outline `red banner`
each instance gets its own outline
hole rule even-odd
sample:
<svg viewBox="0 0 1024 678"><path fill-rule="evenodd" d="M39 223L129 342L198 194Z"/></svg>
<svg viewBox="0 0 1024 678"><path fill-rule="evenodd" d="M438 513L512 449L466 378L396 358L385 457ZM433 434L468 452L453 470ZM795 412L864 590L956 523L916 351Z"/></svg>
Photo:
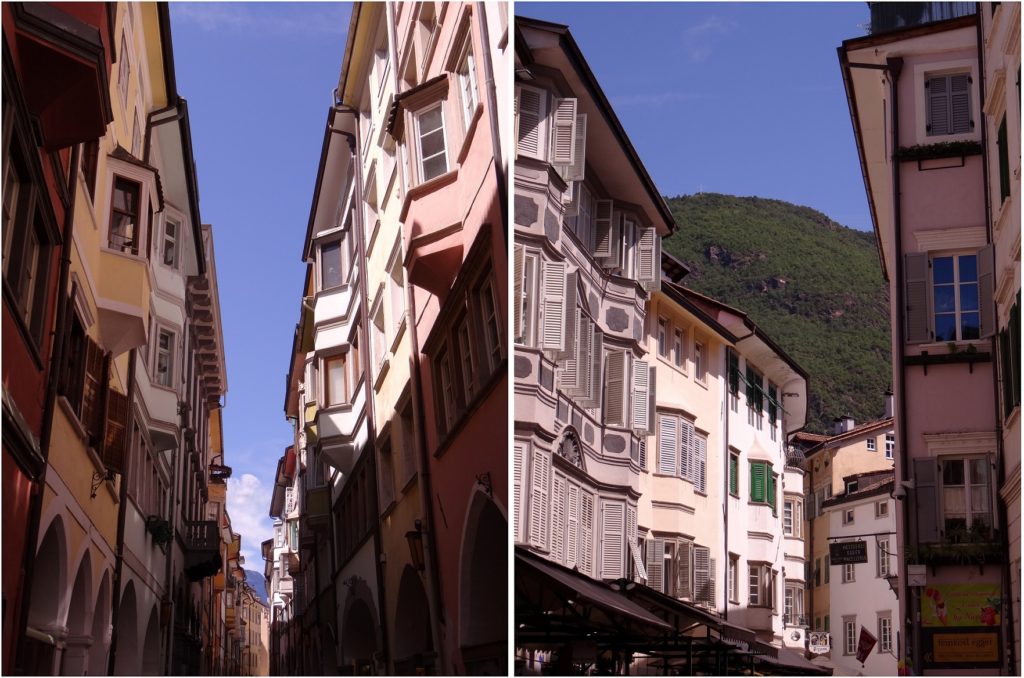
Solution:
<svg viewBox="0 0 1024 678"><path fill-rule="evenodd" d="M877 642L877 638L870 633L866 628L862 626L858 643L856 658L863 664Z"/></svg>

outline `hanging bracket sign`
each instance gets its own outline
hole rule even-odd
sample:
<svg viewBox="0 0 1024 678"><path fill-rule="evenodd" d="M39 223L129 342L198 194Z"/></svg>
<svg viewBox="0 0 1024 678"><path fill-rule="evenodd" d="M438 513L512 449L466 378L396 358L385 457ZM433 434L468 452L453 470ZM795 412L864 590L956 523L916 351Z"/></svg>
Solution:
<svg viewBox="0 0 1024 678"><path fill-rule="evenodd" d="M856 541L829 543L830 559L830 565L857 564L867 562L867 549L866 542L862 540Z"/></svg>

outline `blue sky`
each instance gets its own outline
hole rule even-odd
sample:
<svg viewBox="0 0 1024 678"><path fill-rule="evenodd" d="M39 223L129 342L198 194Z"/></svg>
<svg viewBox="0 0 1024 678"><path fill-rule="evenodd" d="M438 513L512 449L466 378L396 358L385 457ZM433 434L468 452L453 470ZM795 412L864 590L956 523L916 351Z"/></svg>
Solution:
<svg viewBox="0 0 1024 678"><path fill-rule="evenodd" d="M567 24L658 188L667 196L703 191L776 198L816 208L844 225L863 230L872 229L836 52L842 40L862 35L870 16L865 2L817 3L550 3L516 2L516 15Z"/></svg>
<svg viewBox="0 0 1024 678"><path fill-rule="evenodd" d="M258 544L271 536L269 501L277 460L292 438L283 411L285 379L294 328L298 318L304 271L301 255L328 108L340 71L351 6L334 3L171 3L171 17L178 91L188 101L199 184L201 217L213 226L229 388L224 412L226 463L234 469L229 484L229 509L235 530L242 534L247 569L263 570Z"/></svg>

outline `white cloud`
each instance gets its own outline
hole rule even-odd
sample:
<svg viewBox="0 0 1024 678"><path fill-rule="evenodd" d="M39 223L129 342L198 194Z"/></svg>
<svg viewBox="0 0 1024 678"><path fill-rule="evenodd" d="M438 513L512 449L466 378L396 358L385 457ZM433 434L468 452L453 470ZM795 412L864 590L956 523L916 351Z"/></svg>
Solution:
<svg viewBox="0 0 1024 678"><path fill-rule="evenodd" d="M267 487L254 475L245 472L238 478L228 478L227 503L233 531L242 536L241 554L246 558L245 569L263 570L260 543L273 537L273 526L269 514L272 488Z"/></svg>
<svg viewBox="0 0 1024 678"><path fill-rule="evenodd" d="M246 32L259 35L276 35L305 36L316 34L344 36L348 25L348 16L346 8L336 3L289 3L177 2L172 4L174 18L185 23L190 23L207 32Z"/></svg>
<svg viewBox="0 0 1024 678"><path fill-rule="evenodd" d="M714 15L709 17L702 22L686 29L683 33L683 43L691 62L703 62L710 56L713 44L717 37L731 32L734 27L732 23Z"/></svg>

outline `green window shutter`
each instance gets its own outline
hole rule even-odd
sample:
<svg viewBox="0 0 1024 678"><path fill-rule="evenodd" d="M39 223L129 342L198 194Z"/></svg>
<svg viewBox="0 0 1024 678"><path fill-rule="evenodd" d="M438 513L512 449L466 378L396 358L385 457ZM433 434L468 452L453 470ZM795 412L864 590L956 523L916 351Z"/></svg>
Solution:
<svg viewBox="0 0 1024 678"><path fill-rule="evenodd" d="M763 375L759 375L755 373L755 402L759 413L764 412L764 380Z"/></svg>
<svg viewBox="0 0 1024 678"><path fill-rule="evenodd" d="M768 415L770 424L774 427L777 417L777 407L778 395L776 386L774 384L770 384L769 389L769 394Z"/></svg>
<svg viewBox="0 0 1024 678"><path fill-rule="evenodd" d="M735 455L730 455L729 470L729 489L731 494L738 495L738 459Z"/></svg>
<svg viewBox="0 0 1024 678"><path fill-rule="evenodd" d="M748 407L756 407L756 396L755 381L756 377L752 368L748 363L746 370L746 394Z"/></svg>
<svg viewBox="0 0 1024 678"><path fill-rule="evenodd" d="M750 500L753 502L766 502L766 464L763 462L751 462L750 469L751 473L750 484Z"/></svg>
<svg viewBox="0 0 1024 678"><path fill-rule="evenodd" d="M768 467L768 472L766 473L767 493L767 501L771 506L773 514L776 514L776 499L775 492L776 476L770 472L770 467Z"/></svg>
<svg viewBox="0 0 1024 678"><path fill-rule="evenodd" d="M735 396L738 394L739 380L739 366L738 357L731 349L728 354L728 365L729 391L731 395Z"/></svg>

